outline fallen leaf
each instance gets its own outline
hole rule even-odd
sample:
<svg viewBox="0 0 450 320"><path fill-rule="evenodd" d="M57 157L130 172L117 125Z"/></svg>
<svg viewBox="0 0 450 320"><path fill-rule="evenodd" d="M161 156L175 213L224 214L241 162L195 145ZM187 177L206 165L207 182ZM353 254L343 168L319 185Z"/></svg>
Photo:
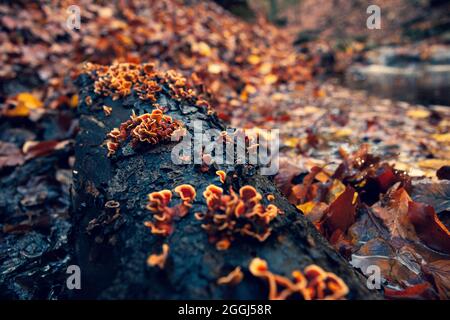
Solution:
<svg viewBox="0 0 450 320"><path fill-rule="evenodd" d="M247 60L250 64L254 65L260 63L261 60L259 56L257 55L251 55L249 56L248 56Z"/></svg>
<svg viewBox="0 0 450 320"><path fill-rule="evenodd" d="M432 206L437 213L445 211L450 211L450 181L446 180L442 181L433 181L426 180L422 181L414 182L412 191L411 196L414 201L424 203Z"/></svg>
<svg viewBox="0 0 450 320"><path fill-rule="evenodd" d="M376 203L372 208L375 215L380 218L388 229L392 237L399 237L404 239L413 240L413 241L417 239L414 228L409 219L408 214L408 206L411 199L404 188L400 188L387 194L388 202L386 206L384 204L385 200Z"/></svg>
<svg viewBox="0 0 450 320"><path fill-rule="evenodd" d="M33 158L47 155L56 150L63 149L70 141L66 140L62 141L50 140L48 141L28 141L23 145L22 151L25 155L26 160Z"/></svg>
<svg viewBox="0 0 450 320"><path fill-rule="evenodd" d="M320 221L322 218L328 206L326 203L320 202L318 203L311 201L296 206L312 223L316 223Z"/></svg>
<svg viewBox="0 0 450 320"><path fill-rule="evenodd" d="M439 293L440 299L446 300L450 300L450 260L439 260L428 263L424 267L424 271L432 277L435 285Z"/></svg>
<svg viewBox="0 0 450 320"><path fill-rule="evenodd" d="M444 143L450 143L450 133L446 133L444 134L436 134L432 135L432 139L433 137L436 141Z"/></svg>
<svg viewBox="0 0 450 320"><path fill-rule="evenodd" d="M13 166L22 165L25 161L24 157L20 149L14 144L0 141L0 170L4 167L9 167Z"/></svg>
<svg viewBox="0 0 450 320"><path fill-rule="evenodd" d="M437 216L432 206L410 201L408 205L408 216L418 236L425 244L431 248L445 253L450 254L450 233L446 227L442 223Z"/></svg>
<svg viewBox="0 0 450 320"><path fill-rule="evenodd" d="M422 299L428 299L430 294L426 292L431 289L431 287L430 283L426 282L418 284L406 288L402 290L396 290L388 288L384 288L384 293L386 298L401 299L415 299L413 300Z"/></svg>
<svg viewBox="0 0 450 320"><path fill-rule="evenodd" d="M276 75L272 74L269 74L264 77L264 83L267 84L272 84L277 82L278 78Z"/></svg>
<svg viewBox="0 0 450 320"><path fill-rule="evenodd" d="M354 202L355 194L355 190L351 187L348 186L344 192L332 203L331 203L324 216L324 217L320 223L328 237L331 237L335 231L339 230L345 233L351 225L353 225L355 221L355 209L356 205Z"/></svg>
<svg viewBox="0 0 450 320"><path fill-rule="evenodd" d="M208 67L208 72L212 74L219 74L222 70L222 68L220 64L209 64Z"/></svg>
<svg viewBox="0 0 450 320"><path fill-rule="evenodd" d="M423 109L416 108L418 109L412 109L407 111L407 116L414 119L424 119L429 117L431 113L427 110Z"/></svg>
<svg viewBox="0 0 450 320"><path fill-rule="evenodd" d="M4 112L6 116L13 117L24 117L29 115L31 110L41 108L43 105L43 103L31 93L23 92L14 97L13 100L16 104L13 109L6 109Z"/></svg>
<svg viewBox="0 0 450 320"><path fill-rule="evenodd" d="M442 159L425 159L427 160L422 160L418 162L419 167L423 168L424 169L430 169L437 170L443 166L450 166L450 160Z"/></svg>
<svg viewBox="0 0 450 320"><path fill-rule="evenodd" d="M196 48L200 55L208 57L211 56L211 49L207 43L203 42L199 42L196 47Z"/></svg>

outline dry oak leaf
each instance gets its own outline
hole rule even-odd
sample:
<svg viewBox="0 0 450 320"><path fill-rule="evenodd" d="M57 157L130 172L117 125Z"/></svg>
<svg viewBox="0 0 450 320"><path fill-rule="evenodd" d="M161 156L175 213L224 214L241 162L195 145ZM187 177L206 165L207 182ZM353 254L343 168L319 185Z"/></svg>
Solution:
<svg viewBox="0 0 450 320"><path fill-rule="evenodd" d="M384 205L383 201L376 203L372 208L376 216L380 218L388 229L392 237L397 237L414 241L418 240L414 228L409 219L408 214L408 203L412 200L404 188L400 188L394 191L395 186L387 195L388 199L387 205Z"/></svg>
<svg viewBox="0 0 450 320"><path fill-rule="evenodd" d="M331 203L326 212L323 219L321 220L320 224L328 238L332 237L333 233L339 230L343 233L347 231L349 227L355 223L355 217L356 201L355 197L357 194L353 188L348 185L346 189L333 203Z"/></svg>
<svg viewBox="0 0 450 320"><path fill-rule="evenodd" d="M450 260L439 260L429 263L423 267L424 272L432 276L435 285L437 289L440 299L446 300L450 299Z"/></svg>
<svg viewBox="0 0 450 320"><path fill-rule="evenodd" d="M450 254L450 232L442 223L437 216L432 206L431 206L411 201L408 204L408 212L407 214L409 219L413 225L418 237L427 245L431 248L445 253Z"/></svg>

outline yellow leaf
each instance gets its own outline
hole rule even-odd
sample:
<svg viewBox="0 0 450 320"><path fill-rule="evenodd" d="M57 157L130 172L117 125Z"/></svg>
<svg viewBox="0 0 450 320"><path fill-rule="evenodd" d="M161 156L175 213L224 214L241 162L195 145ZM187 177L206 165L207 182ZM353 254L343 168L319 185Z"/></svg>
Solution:
<svg viewBox="0 0 450 320"><path fill-rule="evenodd" d="M267 84L272 84L277 82L278 78L276 75L272 74L269 74L264 77L264 83Z"/></svg>
<svg viewBox="0 0 450 320"><path fill-rule="evenodd" d="M303 112L306 114L311 114L316 113L321 111L320 109L314 106L306 106L303 108Z"/></svg>
<svg viewBox="0 0 450 320"><path fill-rule="evenodd" d="M12 109L6 110L5 113L6 116L17 117L29 116L30 110L35 109L41 108L44 104L32 94L30 93L24 92L19 94L13 99L17 102L17 103L15 107Z"/></svg>
<svg viewBox="0 0 450 320"><path fill-rule="evenodd" d="M132 38L129 37L123 34L118 34L120 35L117 35L118 40L124 45L127 46L132 46L134 43L132 39Z"/></svg>
<svg viewBox="0 0 450 320"><path fill-rule="evenodd" d="M72 96L70 100L70 107L75 108L77 107L78 103L78 95L76 94Z"/></svg>
<svg viewBox="0 0 450 320"><path fill-rule="evenodd" d="M412 109L407 111L407 116L414 119L424 119L429 117L430 116L430 112L428 110L422 109Z"/></svg>
<svg viewBox="0 0 450 320"><path fill-rule="evenodd" d="M436 170L442 167L443 166L450 166L450 160L442 159L427 159L418 162L419 167L426 169L432 169Z"/></svg>
<svg viewBox="0 0 450 320"><path fill-rule="evenodd" d="M335 179L330 189L330 191L327 197L327 203L331 203L335 201L345 190L346 189L345 185L340 181L341 180Z"/></svg>
<svg viewBox="0 0 450 320"><path fill-rule="evenodd" d="M211 49L208 44L204 42L201 42L197 44L197 51L198 51L200 55L208 57L211 56Z"/></svg>
<svg viewBox="0 0 450 320"><path fill-rule="evenodd" d="M296 147L299 142L300 139L299 138L291 137L292 138L288 138L284 140L284 144L289 147L294 148Z"/></svg>
<svg viewBox="0 0 450 320"><path fill-rule="evenodd" d="M222 70L222 69L221 65L217 64L209 64L208 67L208 72L212 74L219 74Z"/></svg>
<svg viewBox="0 0 450 320"><path fill-rule="evenodd" d="M447 133L443 134L435 134L431 136L435 139L435 140L439 142L450 143L450 133Z"/></svg>
<svg viewBox="0 0 450 320"><path fill-rule="evenodd" d="M335 137L338 138L344 138L349 136L354 132L349 128L341 128L343 129L338 129L334 134Z"/></svg>
<svg viewBox="0 0 450 320"><path fill-rule="evenodd" d="M310 201L305 203L297 205L296 207L303 212L304 215L306 215L312 211L312 210L316 205L316 203L312 201Z"/></svg>
<svg viewBox="0 0 450 320"><path fill-rule="evenodd" d="M318 173L315 178L317 179L315 180L321 181L319 182L325 183L329 180L330 176L326 173L323 171L322 171Z"/></svg>
<svg viewBox="0 0 450 320"><path fill-rule="evenodd" d="M252 85L248 84L244 87L244 90L248 92L250 94L252 94L256 93L257 89Z"/></svg>
<svg viewBox="0 0 450 320"><path fill-rule="evenodd" d="M26 108L30 109L34 109L41 108L43 105L43 103L33 95L34 94L23 92L25 93L21 93L17 96L17 100L19 103L23 103Z"/></svg>
<svg viewBox="0 0 450 320"><path fill-rule="evenodd" d="M271 99L274 101L281 101L286 99L286 96L284 94L276 92L277 93L272 94Z"/></svg>
<svg viewBox="0 0 450 320"><path fill-rule="evenodd" d="M273 64L265 62L267 63L263 63L259 68L259 70L260 74L264 75L269 74L272 70L272 65Z"/></svg>
<svg viewBox="0 0 450 320"><path fill-rule="evenodd" d="M249 84L247 84L244 88L242 92L240 97L242 101L247 101L248 99L249 94L253 94L258 90L255 87Z"/></svg>
<svg viewBox="0 0 450 320"><path fill-rule="evenodd" d="M114 12L112 9L113 8L103 7L98 10L98 15L102 18L111 18L113 16Z"/></svg>
<svg viewBox="0 0 450 320"><path fill-rule="evenodd" d="M356 192L355 191L353 197L352 201L352 205L355 205L358 197L358 193Z"/></svg>
<svg viewBox="0 0 450 320"><path fill-rule="evenodd" d="M26 105L22 104L17 104L14 108L5 110L4 113L6 116L13 117L25 117L29 115L29 109L24 106Z"/></svg>
<svg viewBox="0 0 450 320"><path fill-rule="evenodd" d="M316 98L322 98L326 96L326 92L322 89L318 89L314 90L314 93L313 93Z"/></svg>
<svg viewBox="0 0 450 320"><path fill-rule="evenodd" d="M254 54L249 56L248 56L247 60L250 64L255 65L259 63L260 63L261 60L259 56Z"/></svg>

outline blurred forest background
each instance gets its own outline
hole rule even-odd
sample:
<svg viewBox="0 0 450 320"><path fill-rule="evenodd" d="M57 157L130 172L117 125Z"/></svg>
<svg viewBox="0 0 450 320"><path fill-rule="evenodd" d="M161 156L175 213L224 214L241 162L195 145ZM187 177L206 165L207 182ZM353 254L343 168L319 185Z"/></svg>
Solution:
<svg viewBox="0 0 450 320"><path fill-rule="evenodd" d="M450 94L450 1L441 0L214 0L76 1L81 13L81 29L66 28L71 1L10 1L0 2L0 298L51 299L66 298L65 271L73 259L71 189L74 181L75 141L79 127L77 107L90 101L80 101L74 80L82 73L85 62L102 64L154 62L159 70L175 70L201 91L205 100L225 124L237 128L280 129L280 170L273 180L286 197L357 270L368 263L378 265L382 269L385 298L414 298L446 299L450 298L450 217ZM320 226L328 213L337 207L346 208L353 215L344 219L342 229L324 231ZM372 4L381 7L381 30L366 28L367 7ZM352 197L340 198L355 191L359 196L357 203Z"/></svg>

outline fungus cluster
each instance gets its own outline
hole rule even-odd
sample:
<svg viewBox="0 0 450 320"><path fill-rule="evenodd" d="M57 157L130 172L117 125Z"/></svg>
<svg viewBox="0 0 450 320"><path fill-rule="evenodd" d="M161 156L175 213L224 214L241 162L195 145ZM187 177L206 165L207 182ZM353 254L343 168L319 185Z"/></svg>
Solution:
<svg viewBox="0 0 450 320"><path fill-rule="evenodd" d="M187 84L187 79L180 74L174 70L170 70L166 72L160 78L161 83L166 84L170 90L171 97L177 100L186 99L191 99L196 97L196 92L191 88ZM210 105L208 104L207 108Z"/></svg>
<svg viewBox="0 0 450 320"><path fill-rule="evenodd" d="M119 128L115 128L108 133L106 144L108 151L108 156L114 154L117 150L121 142L125 141L129 137L131 137L131 143L133 147L136 147L139 143L156 144L162 141L167 141L175 131L181 127L181 123L164 114L162 110L158 109L154 109L151 114L147 113L138 116L133 113L130 119L122 123Z"/></svg>
<svg viewBox="0 0 450 320"><path fill-rule="evenodd" d="M156 102L158 93L166 86L172 98L177 100L186 99L196 99L197 95L194 89L189 86L187 79L175 71L171 70L165 72L157 71L153 63L142 64L126 63L119 63L109 66L103 66L90 63L86 63L84 67L85 72L96 78L94 86L95 93L107 96L111 96L113 100L125 97L135 92L140 99ZM209 108L209 103L204 100L199 100L197 105Z"/></svg>
<svg viewBox="0 0 450 320"><path fill-rule="evenodd" d="M297 297L304 300L336 300L344 298L347 294L349 290L345 282L333 273L325 271L317 265L311 265L305 268L303 272L295 269L292 273L293 280L286 277L274 274L269 269L266 261L259 258L254 258L249 265L249 272L256 277L263 278L268 282L269 288L269 300L283 300Z"/></svg>
<svg viewBox="0 0 450 320"><path fill-rule="evenodd" d="M159 86L158 72L155 71L154 64L145 64L141 65L130 63L126 63L114 64L110 66L104 66L87 63L84 67L85 71L90 74L96 74L96 78L94 86L95 93L104 95L105 96L111 96L113 100L130 95L133 89L137 93L138 97L143 100L157 101L156 94L163 89Z"/></svg>
<svg viewBox="0 0 450 320"><path fill-rule="evenodd" d="M206 200L208 209L206 213L196 213L196 218L203 221L202 228L207 232L210 242L215 243L217 250L227 250L237 235L248 236L255 238L262 242L266 240L271 233L270 222L279 214L279 210L275 205L270 204L266 207L260 203L262 196L253 187L248 185L241 188L238 195L231 187L229 194L223 194L223 189L214 185L209 185L206 189L203 194Z"/></svg>
<svg viewBox="0 0 450 320"><path fill-rule="evenodd" d="M148 221L144 222L145 226L151 229L152 234L163 236L168 236L172 233L174 228L173 224L175 219L184 217L189 211L196 196L196 190L190 185L184 184L176 187L174 190L180 197L182 201L181 203L172 207L168 207L172 199L172 193L169 189L151 193L147 196L149 201L146 208L153 213L153 217L154 221Z"/></svg>

